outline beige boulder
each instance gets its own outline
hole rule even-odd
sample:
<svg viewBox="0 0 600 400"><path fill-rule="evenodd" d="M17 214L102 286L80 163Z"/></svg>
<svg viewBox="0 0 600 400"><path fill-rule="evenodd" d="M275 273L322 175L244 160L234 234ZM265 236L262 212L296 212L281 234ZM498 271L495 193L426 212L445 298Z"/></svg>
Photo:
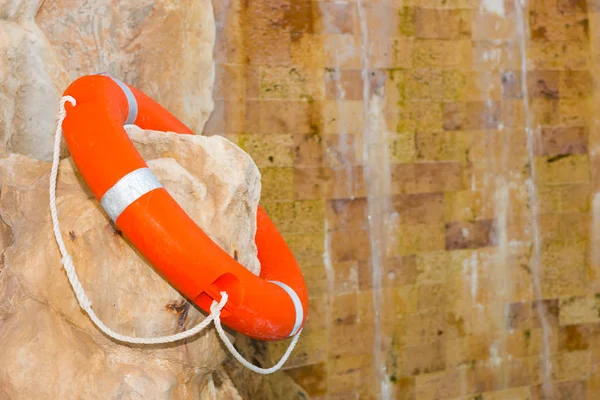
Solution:
<svg viewBox="0 0 600 400"><path fill-rule="evenodd" d="M178 1L144 0L113 1L109 0L77 0L55 1L29 0L0 0L0 110L0 146L4 146L8 151L47 161L51 159L55 114L60 97L70 82L83 75L106 72L135 86L159 102L195 132L201 132L213 108L212 91L214 76L213 49L215 37L215 25L211 0Z"/></svg>
<svg viewBox="0 0 600 400"><path fill-rule="evenodd" d="M62 398L111 399L183 399L210 398L218 392L218 398L238 398L224 371L216 372L226 357L212 325L202 333L181 343L149 346L122 345L103 335L80 309L60 263L60 255L53 235L48 203L48 185L50 164L19 155L0 152L0 327L0 399ZM147 263L116 230L82 181L69 158L61 161L57 194L57 201L62 231L79 276L96 312L107 325L123 335L152 336L173 334L194 326L204 317L153 271ZM127 128L135 145L166 188L193 219L230 254L237 253L242 264L257 274L260 270L254 238L256 227L256 209L260 194L260 174L252 159L232 143L221 137L187 136L141 130L132 126ZM216 388L214 378L221 382Z"/></svg>

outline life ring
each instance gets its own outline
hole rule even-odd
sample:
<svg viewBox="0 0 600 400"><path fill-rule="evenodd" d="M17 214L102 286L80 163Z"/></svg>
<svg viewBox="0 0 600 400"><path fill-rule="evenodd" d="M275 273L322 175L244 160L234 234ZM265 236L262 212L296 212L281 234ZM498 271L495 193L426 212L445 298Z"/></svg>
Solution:
<svg viewBox="0 0 600 400"><path fill-rule="evenodd" d="M83 76L73 82L63 94L77 99L77 106L66 105L67 114L62 126L66 143L72 157L83 178L110 218L124 235L167 281L190 301L209 313L213 300L219 301L224 290L230 298L221 313L222 322L231 329L253 338L268 341L280 340L295 335L305 323L308 309L308 296L302 272L286 242L263 209L258 206L256 242L261 269L260 276L254 275L218 246L186 213L162 186L133 145L123 126L127 124L134 124L144 129L193 134L191 130L149 97L133 87L105 74Z"/></svg>

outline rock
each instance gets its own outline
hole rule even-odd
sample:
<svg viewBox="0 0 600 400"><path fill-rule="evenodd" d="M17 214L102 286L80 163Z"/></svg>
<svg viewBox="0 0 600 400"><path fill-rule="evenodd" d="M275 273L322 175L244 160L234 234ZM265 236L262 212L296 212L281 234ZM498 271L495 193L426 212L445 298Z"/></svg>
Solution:
<svg viewBox="0 0 600 400"><path fill-rule="evenodd" d="M109 0L70 0L61 2L36 0L0 0L0 111L0 146L5 146L8 151L47 161L51 159L55 114L60 97L70 82L83 75L106 72L135 86L159 102L195 132L200 133L213 108L212 91L214 80L213 48L215 37L215 26L211 0L186 1L132 0L117 2Z"/></svg>
<svg viewBox="0 0 600 400"><path fill-rule="evenodd" d="M0 219L1 223L0 306L0 399L65 398L105 399L188 399L207 398L207 379L226 358L212 325L206 331L182 343L151 346L130 346L117 343L102 334L79 307L60 263L60 256L52 231L47 195L50 164L23 156L0 151ZM123 335L154 336L172 334L194 326L204 317L155 273L152 269L115 229L78 175L69 157L61 162L57 198L62 231L79 276L96 312L107 325ZM146 131L130 126L128 131L135 145L164 185L192 218L230 254L237 252L239 261L256 274L260 271L254 239L256 227L256 209L260 194L260 177L257 167L248 155L224 138L183 135ZM234 393L234 388L225 386L222 390Z"/></svg>

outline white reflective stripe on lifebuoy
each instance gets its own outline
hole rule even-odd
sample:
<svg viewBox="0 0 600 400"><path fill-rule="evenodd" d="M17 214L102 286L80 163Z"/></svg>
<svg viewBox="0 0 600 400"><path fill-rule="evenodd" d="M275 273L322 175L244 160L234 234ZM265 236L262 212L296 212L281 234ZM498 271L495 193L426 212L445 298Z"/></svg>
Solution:
<svg viewBox="0 0 600 400"><path fill-rule="evenodd" d="M113 80L121 88L125 95L127 99L128 103L128 115L124 125L128 125L133 124L137 118L138 112L138 105L134 95L129 87L124 83L118 79L113 77L107 73L101 73L97 75L107 76Z"/></svg>
<svg viewBox="0 0 600 400"><path fill-rule="evenodd" d="M299 297L294 290L287 285L281 282L275 281L268 281L280 287L285 290L290 297L293 302L295 309L296 318L294 327L289 335L290 337L294 336L298 332L301 327L303 319L303 309L301 301Z"/></svg>
<svg viewBox="0 0 600 400"><path fill-rule="evenodd" d="M102 196L100 204L114 223L123 211L134 202L147 193L163 187L156 177L149 168L140 168L129 173L122 178Z"/></svg>

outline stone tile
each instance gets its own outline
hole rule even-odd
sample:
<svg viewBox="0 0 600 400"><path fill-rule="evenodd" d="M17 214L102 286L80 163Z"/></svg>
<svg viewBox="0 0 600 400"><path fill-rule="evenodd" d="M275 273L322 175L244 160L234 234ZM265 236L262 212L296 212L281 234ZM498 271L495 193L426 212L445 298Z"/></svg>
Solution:
<svg viewBox="0 0 600 400"><path fill-rule="evenodd" d="M530 364L523 360L528 357L537 356L543 349L543 330L540 328L532 329L526 328L528 329L511 329L506 334L506 355L512 359L518 359L518 362L513 366L516 374L519 374L519 368L527 370ZM519 386L518 377L514 377L512 381L517 381L515 386ZM524 379L528 380L532 377L529 375ZM553 346L552 350L555 350L556 346Z"/></svg>
<svg viewBox="0 0 600 400"><path fill-rule="evenodd" d="M486 393L484 399L485 400L531 400L531 392L530 387L526 386L522 387L504 390L496 392Z"/></svg>
<svg viewBox="0 0 600 400"><path fill-rule="evenodd" d="M416 283L417 275L416 257L413 255L408 256L387 258L383 262L382 288L391 288L399 286L412 285ZM372 268L368 262L361 262L359 265L359 290L365 290L372 289Z"/></svg>
<svg viewBox="0 0 600 400"><path fill-rule="evenodd" d="M238 136L237 145L249 154L255 162L259 168L268 167L294 167L294 158L292 150L293 144L293 139L291 135L272 135L242 134Z"/></svg>
<svg viewBox="0 0 600 400"><path fill-rule="evenodd" d="M443 125L444 130L448 130L452 131L459 130L469 130L492 129L497 128L501 117L501 108L496 104L487 105L483 102L445 102L443 108L443 116L444 120Z"/></svg>
<svg viewBox="0 0 600 400"><path fill-rule="evenodd" d="M522 83L522 77L520 71L505 71L501 76L502 93L503 97L508 98L523 98Z"/></svg>
<svg viewBox="0 0 600 400"><path fill-rule="evenodd" d="M327 197L333 199L359 197L365 197L367 192L365 185L365 178L363 166L354 166L350 168L338 169L331 169L325 172L331 177L328 181L327 179L326 193Z"/></svg>
<svg viewBox="0 0 600 400"><path fill-rule="evenodd" d="M362 164L363 154L362 137L350 134L327 134L322 137L324 142L324 165L335 170L344 169Z"/></svg>
<svg viewBox="0 0 600 400"><path fill-rule="evenodd" d="M323 220L325 217L325 202L321 200L307 200L303 201L288 201L266 202L261 203L281 233L301 233L305 234L323 231Z"/></svg>
<svg viewBox="0 0 600 400"><path fill-rule="evenodd" d="M445 232L443 223L425 223L423 224L401 224L399 238L399 253L403 256L421 253L428 253L445 249Z"/></svg>
<svg viewBox="0 0 600 400"><path fill-rule="evenodd" d="M541 257L541 264L543 266L541 282L543 295L550 298L570 296L575 296L583 292L585 288L586 273L585 260L585 253L582 246L570 246L560 250L543 251Z"/></svg>
<svg viewBox="0 0 600 400"><path fill-rule="evenodd" d="M546 322L548 326L554 327L558 325L559 311L560 309L558 300L541 300L543 301L538 301L522 303L514 303L507 305L506 314L506 327L509 329L528 329L541 328L542 324L539 313L543 310Z"/></svg>
<svg viewBox="0 0 600 400"><path fill-rule="evenodd" d="M506 381L503 372L503 365L499 365L490 363L480 363L473 366L474 382L474 388L476 393L491 392L502 391L500 390L506 389Z"/></svg>
<svg viewBox="0 0 600 400"><path fill-rule="evenodd" d="M481 191L463 190L465 191L448 192L444 193L444 217L445 221L467 221L481 219L491 218L493 214L485 211L484 204Z"/></svg>
<svg viewBox="0 0 600 400"><path fill-rule="evenodd" d="M553 384L552 391L552 395L551 399L562 400L566 400L585 399L587 390L585 381L573 381L571 382L558 382ZM545 393L540 384L533 387L532 394L532 400L551 400Z"/></svg>
<svg viewBox="0 0 600 400"><path fill-rule="evenodd" d="M390 129L394 129L397 132L432 131L438 131L442 130L443 122L442 104L440 102L420 101L409 101L404 101L395 105L391 112L397 113L389 119Z"/></svg>
<svg viewBox="0 0 600 400"><path fill-rule="evenodd" d="M389 378L393 388L395 392L395 398L398 400L416 400L415 380L411 377L398 378L394 376L390 376Z"/></svg>
<svg viewBox="0 0 600 400"><path fill-rule="evenodd" d="M482 221L462 222L451 222L447 223L445 228L446 232L445 236L446 250L450 250L476 248L491 246L495 245L497 240L493 221L487 220Z"/></svg>
<svg viewBox="0 0 600 400"><path fill-rule="evenodd" d="M472 62L471 42L467 40L416 40L413 50L413 65L417 68L426 68L430 67L443 68L449 68L469 67Z"/></svg>
<svg viewBox="0 0 600 400"><path fill-rule="evenodd" d="M595 296L585 297L578 296L570 297L560 299L560 326L567 326L577 324L587 324L600 322L600 295Z"/></svg>
<svg viewBox="0 0 600 400"><path fill-rule="evenodd" d="M324 295L329 292L329 286L328 279L325 267L322 263L315 263L311 261L301 263L301 268L310 297L319 296Z"/></svg>
<svg viewBox="0 0 600 400"><path fill-rule="evenodd" d="M411 132L400 132L398 133L390 133L388 136L388 155L392 164L403 163L407 163L415 161L416 153L415 134Z"/></svg>
<svg viewBox="0 0 600 400"><path fill-rule="evenodd" d="M563 125L580 126L589 122L588 109L588 102L586 99L576 98L561 98L558 105L559 117L559 123Z"/></svg>
<svg viewBox="0 0 600 400"><path fill-rule="evenodd" d="M363 84L360 70L352 70L344 69L342 70L336 69L327 70L325 74L325 96L327 100L362 100L363 94Z"/></svg>
<svg viewBox="0 0 600 400"><path fill-rule="evenodd" d="M533 113L535 121L539 121L539 125L555 125L559 123L559 114L558 114L560 105L559 100L554 98L548 97L539 97L533 99L530 104L530 109Z"/></svg>
<svg viewBox="0 0 600 400"><path fill-rule="evenodd" d="M538 195L540 206L540 213L545 214L576 213L588 213L590 206L589 202L590 196L590 184L572 184L540 188Z"/></svg>
<svg viewBox="0 0 600 400"><path fill-rule="evenodd" d="M353 135L363 134L364 126L363 106L362 101L326 101L323 107L323 113L322 117L323 123L323 133L328 134Z"/></svg>
<svg viewBox="0 0 600 400"><path fill-rule="evenodd" d="M316 23L319 16L318 3L310 1L311 2L289 2L289 5L286 4L285 10L283 15L282 26L290 30L294 34L315 33Z"/></svg>
<svg viewBox="0 0 600 400"><path fill-rule="evenodd" d="M259 76L259 95L260 99L271 100L299 100L310 101L324 99L322 85L324 73L322 69L293 67L288 68L279 67L277 68L261 68Z"/></svg>
<svg viewBox="0 0 600 400"><path fill-rule="evenodd" d="M310 234L286 234L284 237L290 249L294 254L296 259L300 262L304 262L309 261L313 264L317 260L321 260L324 249L325 235L321 230Z"/></svg>
<svg viewBox="0 0 600 400"><path fill-rule="evenodd" d="M292 200L294 197L295 182L294 175L294 169L290 168L261 168L262 181L262 193L261 197L263 201L267 201L271 200L275 201L282 200Z"/></svg>
<svg viewBox="0 0 600 400"><path fill-rule="evenodd" d="M329 251L332 262L336 262L354 260L367 261L370 256L370 241L369 232L366 230L338 230L330 233L329 236Z"/></svg>
<svg viewBox="0 0 600 400"><path fill-rule="evenodd" d="M544 250L548 252L557 252L565 251L566 248L575 247L570 250L573 252L580 251L585 254L585 245L589 232L589 215L582 213L565 213L567 214L549 215L544 215L539 218L539 225L542 232L540 236Z"/></svg>
<svg viewBox="0 0 600 400"><path fill-rule="evenodd" d="M231 93L230 97L235 97L237 95L245 95L246 101L257 101L260 95L260 67L252 65L245 65L241 68L243 75L242 77L243 81L243 85L231 87L227 80L231 78L228 76L223 76L223 85L229 89L227 90ZM217 87L213 91L218 92ZM237 78L237 74L234 77L235 80Z"/></svg>
<svg viewBox="0 0 600 400"><path fill-rule="evenodd" d="M436 163L420 163L414 164L413 170L414 182L414 187L408 187L408 193L425 193L436 192L457 191L465 188L465 171L464 164L453 162L440 162ZM392 177L394 176L392 171Z"/></svg>
<svg viewBox="0 0 600 400"><path fill-rule="evenodd" d="M293 147L294 167L313 167L323 165L324 154L323 137L315 132L313 133L293 135Z"/></svg>
<svg viewBox="0 0 600 400"><path fill-rule="evenodd" d="M438 341L443 344L446 340L446 333L447 325L446 316L444 312L440 310L428 310L406 315L403 319L404 329L402 333L404 342L408 346L419 346ZM440 358L445 359L442 353ZM439 351L444 352L440 347Z"/></svg>
<svg viewBox="0 0 600 400"><path fill-rule="evenodd" d="M374 307L374 303L375 291L371 289L366 289L357 293L358 303L357 323L369 323L370 321L374 321L375 316ZM381 313L381 319L382 323L381 327L382 333L385 336L388 331L387 325L393 317L388 315L394 310L388 310L385 306L385 302L389 298L387 290L377 291L377 295L380 300L384 302Z"/></svg>
<svg viewBox="0 0 600 400"><path fill-rule="evenodd" d="M538 182L542 184L550 185L570 183L583 183L589 181L589 162L587 154L575 155L559 158L561 157L536 158L535 162L538 173Z"/></svg>
<svg viewBox="0 0 600 400"><path fill-rule="evenodd" d="M568 325L566 326L561 326L559 330L559 351L576 351L587 350L590 346L590 339L593 335L595 327L588 325Z"/></svg>
<svg viewBox="0 0 600 400"><path fill-rule="evenodd" d="M477 12L473 9L474 13L472 20L473 25L472 30L472 40L475 41L474 47L479 47L481 44L489 46L491 48L498 48L504 51L508 52L506 43L513 37L516 26L515 20L511 18L506 18L504 13L509 13L509 9L513 8L512 3L505 3L503 13L501 14L494 12ZM502 59L502 64L507 65L507 60ZM492 66L494 61L488 59L484 61L491 61ZM475 57L476 61L482 59ZM502 56L507 57L508 54Z"/></svg>
<svg viewBox="0 0 600 400"><path fill-rule="evenodd" d="M356 198L354 199L334 199L326 201L326 214L328 225L328 229L333 230L346 229L368 229L368 221L366 220L367 212L367 198Z"/></svg>
<svg viewBox="0 0 600 400"><path fill-rule="evenodd" d="M418 194L397 195L392 197L392 206L399 216L402 223L411 224L420 224L440 222L444 220L443 193L424 193Z"/></svg>
<svg viewBox="0 0 600 400"><path fill-rule="evenodd" d="M560 75L558 71L552 71L538 70L527 73L527 81L528 95L532 97L555 98L559 98L559 89L563 87L560 83Z"/></svg>
<svg viewBox="0 0 600 400"><path fill-rule="evenodd" d="M495 339L491 335L487 335L470 335L464 338L453 339L446 341L446 365L450 368L455 368L463 366L472 366L477 363L488 360L490 357L490 349Z"/></svg>
<svg viewBox="0 0 600 400"><path fill-rule="evenodd" d="M442 372L419 375L415 377L416 387L416 398L430 400L444 398L453 398L470 394L474 395L466 398L471 399L475 396L474 387L474 371L470 368L463 368L459 369L448 369Z"/></svg>
<svg viewBox="0 0 600 400"><path fill-rule="evenodd" d="M334 278L334 294L357 293L360 288L359 281L360 283L360 263L356 260L351 260L349 261L339 262L332 265Z"/></svg>
<svg viewBox="0 0 600 400"><path fill-rule="evenodd" d="M413 318L418 309L419 294L417 285L405 285L383 289L382 302L386 311L382 316L387 320L396 321L400 318L407 318L407 321ZM436 310L427 310L427 312L423 311L423 318L426 319Z"/></svg>
<svg viewBox="0 0 600 400"><path fill-rule="evenodd" d="M587 41L588 34L588 20L586 14L576 13L562 13L536 12L530 19L530 25L531 37L534 42L539 41L544 42L549 41L553 42L557 41L582 42Z"/></svg>
<svg viewBox="0 0 600 400"><path fill-rule="evenodd" d="M254 100L249 100L245 102L245 112L246 114L244 118L243 131L242 133L248 133L246 134L262 132L261 121L261 102ZM276 133L280 133L280 131Z"/></svg>
<svg viewBox="0 0 600 400"><path fill-rule="evenodd" d="M471 34L471 10L445 10L421 8L416 8L415 17L415 35L417 38L430 39L455 39L470 38Z"/></svg>
<svg viewBox="0 0 600 400"><path fill-rule="evenodd" d="M248 24L247 30L247 34L251 39L244 40L244 46L246 46L245 56L248 63L254 65L270 65L274 66L287 65L291 63L291 39L289 31L269 29L253 24ZM266 18L268 14L265 13L264 18ZM264 12L264 9L257 12Z"/></svg>
<svg viewBox="0 0 600 400"><path fill-rule="evenodd" d="M445 288L443 284L435 283L437 284L427 284L418 286L418 307L419 311L423 311L428 310L439 308L443 308L447 302Z"/></svg>
<svg viewBox="0 0 600 400"><path fill-rule="evenodd" d="M587 54L586 45L581 42L566 42L544 41L535 41L531 43L529 57L534 61L533 63L536 69L549 70L566 70L570 69L575 70L583 70L589 68L589 58Z"/></svg>
<svg viewBox="0 0 600 400"><path fill-rule="evenodd" d="M549 156L549 160L557 160L561 157L572 154L584 154L588 152L588 148L587 144L588 138L588 134L584 126L574 127L552 127L542 128L541 133L541 145L537 155Z"/></svg>
<svg viewBox="0 0 600 400"><path fill-rule="evenodd" d="M398 29L398 35L403 36L411 37L415 35L416 26L416 10L414 7L407 6L401 7L391 11L396 13L396 21Z"/></svg>
<svg viewBox="0 0 600 400"><path fill-rule="evenodd" d="M293 65L297 65L306 68L325 68L326 56L324 49L326 36L319 34L304 34L301 36L296 38L290 43L291 60Z"/></svg>
<svg viewBox="0 0 600 400"><path fill-rule="evenodd" d="M286 369L285 373L293 378L295 382L301 386L311 397L316 396L325 395L328 389L327 382L328 384L326 362L321 362L319 363L290 369Z"/></svg>
<svg viewBox="0 0 600 400"><path fill-rule="evenodd" d="M420 161L450 161L467 162L469 157L470 152L472 145L472 135L464 132L449 132L438 132L432 133L418 132L416 135L416 158Z"/></svg>
<svg viewBox="0 0 600 400"><path fill-rule="evenodd" d="M412 56L414 51L415 43L414 38L401 36L399 37L393 37L391 40L391 53L389 65L384 67L391 68L411 68L413 65L413 58Z"/></svg>
<svg viewBox="0 0 600 400"><path fill-rule="evenodd" d="M580 0L558 0L558 11L565 13L584 12L588 11L587 10L587 2Z"/></svg>
<svg viewBox="0 0 600 400"><path fill-rule="evenodd" d="M356 9L356 4L334 3L320 3L319 7L321 15L321 20L317 22L322 26L317 30L320 32L327 35L336 34L348 34L352 35L356 33L355 28L357 24Z"/></svg>
<svg viewBox="0 0 600 400"><path fill-rule="evenodd" d="M362 355L371 355L373 350L374 326L370 323L357 323L359 324L347 325L334 325L330 328L331 332L331 339L335 346L331 350L331 355L335 357L337 356Z"/></svg>
<svg viewBox="0 0 600 400"><path fill-rule="evenodd" d="M407 98L413 100L420 100L439 101L443 100L443 86L444 82L443 78L443 74L441 70L433 69L416 69L405 71L402 75L396 75L395 84L402 84L403 95Z"/></svg>
<svg viewBox="0 0 600 400"><path fill-rule="evenodd" d="M356 292L352 293L348 293L337 295L333 298L332 312L331 319L332 317L331 323L342 326L354 325L358 323L358 297Z"/></svg>
<svg viewBox="0 0 600 400"><path fill-rule="evenodd" d="M261 101L257 106L259 117L258 129L264 134L274 134L295 133L299 134L318 133L320 130L320 113L315 110L313 105L307 101Z"/></svg>
<svg viewBox="0 0 600 400"><path fill-rule="evenodd" d="M333 358L328 363L330 370L328 376L330 393L346 393L353 390L357 390L363 383L363 381L368 374L366 372L373 368L371 355L346 355Z"/></svg>
<svg viewBox="0 0 600 400"><path fill-rule="evenodd" d="M473 80L472 75L465 71L458 69L454 70L444 70L442 73L443 95L443 99L447 101L466 100L466 96L470 95L475 90L468 90L473 87Z"/></svg>
<svg viewBox="0 0 600 400"><path fill-rule="evenodd" d="M560 353L553 357L552 361L553 365L552 372L552 378L558 381L569 381L582 380L586 379L590 368L591 354L589 351L574 351L572 352L566 352Z"/></svg>
<svg viewBox="0 0 600 400"><path fill-rule="evenodd" d="M348 34L333 34L331 35L324 35L324 40L323 51L325 59L325 67L330 68L355 69L361 69L361 61L360 57L361 53L360 48L361 42L359 36ZM344 49L344 51L339 51L340 49Z"/></svg>
<svg viewBox="0 0 600 400"><path fill-rule="evenodd" d="M293 191L296 198L300 200L317 199L325 198L328 192L329 183L332 178L331 173L332 171L326 168L310 167L305 168L294 168L292 172L293 174Z"/></svg>
<svg viewBox="0 0 600 400"><path fill-rule="evenodd" d="M444 345L442 340L436 340L436 341L422 345L409 347L405 348L402 355L402 359L398 373L399 376L413 376L422 374L426 374L443 371L446 367L446 364L444 356Z"/></svg>
<svg viewBox="0 0 600 400"><path fill-rule="evenodd" d="M594 86L594 79L590 72L585 70L581 71L565 70L567 71L561 71L560 80L560 89L561 97L587 97L592 95Z"/></svg>

